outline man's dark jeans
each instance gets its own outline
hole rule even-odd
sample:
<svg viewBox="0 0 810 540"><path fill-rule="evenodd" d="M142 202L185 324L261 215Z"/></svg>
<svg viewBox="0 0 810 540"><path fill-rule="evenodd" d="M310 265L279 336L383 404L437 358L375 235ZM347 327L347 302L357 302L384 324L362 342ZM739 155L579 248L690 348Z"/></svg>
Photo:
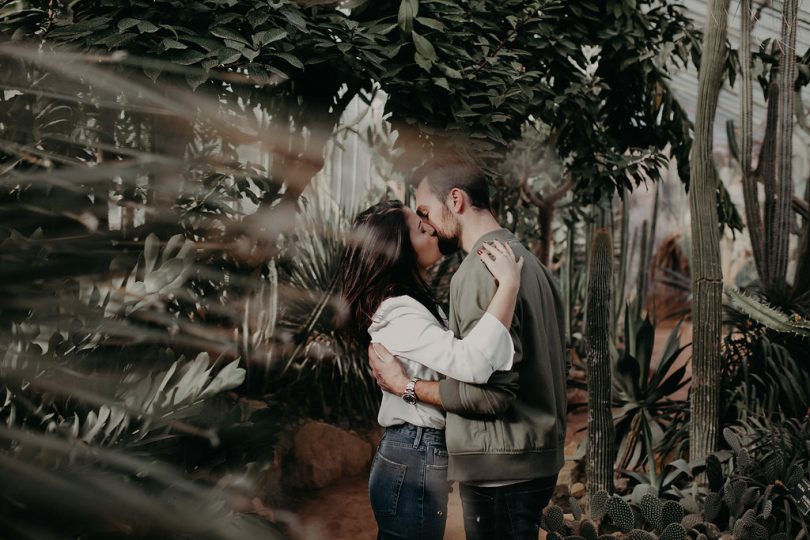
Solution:
<svg viewBox="0 0 810 540"><path fill-rule="evenodd" d="M463 508L465 532L467 540L492 540L496 539L513 540L538 540L542 512L552 496L558 475L499 487L482 487L461 483L460 494Z"/></svg>

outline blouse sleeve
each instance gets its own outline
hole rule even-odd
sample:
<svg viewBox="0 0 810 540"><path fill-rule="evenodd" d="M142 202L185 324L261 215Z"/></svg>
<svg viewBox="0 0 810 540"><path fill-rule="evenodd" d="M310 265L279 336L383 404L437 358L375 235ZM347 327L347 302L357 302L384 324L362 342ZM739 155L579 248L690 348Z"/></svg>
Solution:
<svg viewBox="0 0 810 540"><path fill-rule="evenodd" d="M477 384L484 384L495 371L508 370L512 368L514 352L512 339L508 331L498 319L486 312L464 339L457 339L453 332L443 327L424 305L409 297L388 298L378 309L368 330L373 343L381 343L394 355L423 365L456 380Z"/></svg>

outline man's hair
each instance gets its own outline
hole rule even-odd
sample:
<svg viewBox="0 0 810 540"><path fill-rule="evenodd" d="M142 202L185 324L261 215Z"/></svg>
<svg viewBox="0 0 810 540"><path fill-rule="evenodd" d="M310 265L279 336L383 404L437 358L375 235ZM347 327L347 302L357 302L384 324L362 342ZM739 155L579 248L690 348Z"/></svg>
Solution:
<svg viewBox="0 0 810 540"><path fill-rule="evenodd" d="M463 191L468 195L471 205L475 208L488 211L492 210L489 193L489 188L485 173L477 166L469 161L459 157L443 157L441 158L433 158L414 171L411 177L412 185L417 186L422 180L426 178L433 192L440 201L444 202L452 189L457 188Z"/></svg>

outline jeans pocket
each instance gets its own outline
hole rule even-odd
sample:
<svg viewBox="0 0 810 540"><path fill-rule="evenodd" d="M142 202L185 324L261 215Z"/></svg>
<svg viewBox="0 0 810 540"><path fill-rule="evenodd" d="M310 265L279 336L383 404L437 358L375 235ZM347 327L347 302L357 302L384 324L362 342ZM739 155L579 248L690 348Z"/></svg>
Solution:
<svg viewBox="0 0 810 540"><path fill-rule="evenodd" d="M389 517L396 516L398 500L408 467L385 458L378 450L372 465L369 481L369 496L372 508L377 517Z"/></svg>
<svg viewBox="0 0 810 540"><path fill-rule="evenodd" d="M442 469L446 471L448 467L449 458L447 450L443 447L429 446L427 450L426 464L429 469Z"/></svg>

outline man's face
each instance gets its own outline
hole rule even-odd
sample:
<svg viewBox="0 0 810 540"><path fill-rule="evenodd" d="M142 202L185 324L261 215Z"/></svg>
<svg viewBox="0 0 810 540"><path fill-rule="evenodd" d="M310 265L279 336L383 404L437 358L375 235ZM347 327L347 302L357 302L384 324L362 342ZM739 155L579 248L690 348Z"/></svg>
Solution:
<svg viewBox="0 0 810 540"><path fill-rule="evenodd" d="M435 230L439 245L439 249L443 255L452 254L460 248L460 222L448 207L444 201L440 201L431 188L426 177L417 185L416 194L417 214Z"/></svg>

